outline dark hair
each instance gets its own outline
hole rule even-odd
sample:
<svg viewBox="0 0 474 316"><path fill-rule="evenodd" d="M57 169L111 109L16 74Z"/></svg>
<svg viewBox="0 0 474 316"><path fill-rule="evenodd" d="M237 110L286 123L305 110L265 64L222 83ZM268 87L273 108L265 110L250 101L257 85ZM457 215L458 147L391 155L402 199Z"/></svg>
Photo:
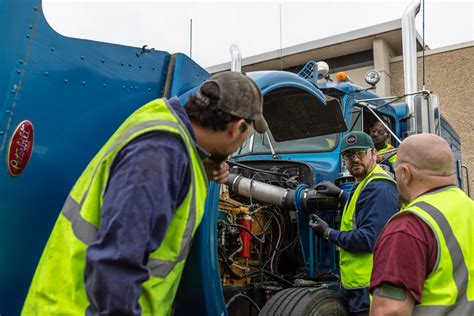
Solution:
<svg viewBox="0 0 474 316"><path fill-rule="evenodd" d="M387 126L389 127L390 125L388 121L386 120L388 119L382 118L381 119L381 120L376 119L372 124L371 126L372 128L375 124L379 123L383 125L382 122ZM384 128L385 130L385 127Z"/></svg>
<svg viewBox="0 0 474 316"><path fill-rule="evenodd" d="M219 99L219 86L213 82L205 82L200 89L200 93L209 99L209 102L197 94L191 96L185 105L186 112L191 121L198 124L203 127L212 129L216 131L224 131L228 123L240 120L240 118L222 111L217 108L217 102ZM244 125L242 132L245 132L248 126ZM246 120L247 124L251 124L251 120Z"/></svg>

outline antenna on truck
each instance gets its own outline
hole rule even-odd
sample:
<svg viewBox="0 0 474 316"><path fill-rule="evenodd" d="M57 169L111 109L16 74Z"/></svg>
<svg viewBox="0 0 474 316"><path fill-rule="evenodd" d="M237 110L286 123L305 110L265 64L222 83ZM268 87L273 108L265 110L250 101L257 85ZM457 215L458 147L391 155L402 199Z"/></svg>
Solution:
<svg viewBox="0 0 474 316"><path fill-rule="evenodd" d="M422 45L422 90L426 90L425 79L425 0L422 0Z"/></svg>
<svg viewBox="0 0 474 316"><path fill-rule="evenodd" d="M280 48L280 70L283 70L282 50L282 15L281 13L282 5L280 2L279 7L279 26Z"/></svg>
<svg viewBox="0 0 474 316"><path fill-rule="evenodd" d="M192 60L192 17L190 20L190 57Z"/></svg>

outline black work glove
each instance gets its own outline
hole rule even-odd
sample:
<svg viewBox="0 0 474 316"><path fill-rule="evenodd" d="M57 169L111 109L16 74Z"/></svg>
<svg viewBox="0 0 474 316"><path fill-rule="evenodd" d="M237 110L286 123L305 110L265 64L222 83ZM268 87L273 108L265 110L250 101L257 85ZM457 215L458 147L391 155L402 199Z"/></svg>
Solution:
<svg viewBox="0 0 474 316"><path fill-rule="evenodd" d="M335 197L339 199L343 191L342 189L336 186L336 185L329 181L322 181L315 186L315 190L329 196Z"/></svg>
<svg viewBox="0 0 474 316"><path fill-rule="evenodd" d="M316 236L320 238L328 239L330 230L329 226L326 222L316 215L312 213L312 219L311 219L309 224L311 227Z"/></svg>

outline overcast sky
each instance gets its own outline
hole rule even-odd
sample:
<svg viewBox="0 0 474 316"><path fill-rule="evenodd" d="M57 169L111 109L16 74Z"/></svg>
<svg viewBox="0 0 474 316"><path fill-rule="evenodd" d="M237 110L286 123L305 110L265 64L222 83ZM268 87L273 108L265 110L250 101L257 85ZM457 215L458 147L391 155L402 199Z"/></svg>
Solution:
<svg viewBox="0 0 474 316"><path fill-rule="evenodd" d="M63 35L140 47L144 45L173 53L177 52L190 53L190 19L192 19L192 58L204 67L230 61L229 47L235 43L240 47L243 58L335 35L401 18L406 7L412 0L382 1L321 0L315 1L226 1L212 2L194 1L190 2L145 0L139 1L43 0L43 8L48 21L54 29ZM457 1L425 0L425 41L432 49L474 40L474 0ZM421 10L417 17L417 30L422 35L422 17Z"/></svg>

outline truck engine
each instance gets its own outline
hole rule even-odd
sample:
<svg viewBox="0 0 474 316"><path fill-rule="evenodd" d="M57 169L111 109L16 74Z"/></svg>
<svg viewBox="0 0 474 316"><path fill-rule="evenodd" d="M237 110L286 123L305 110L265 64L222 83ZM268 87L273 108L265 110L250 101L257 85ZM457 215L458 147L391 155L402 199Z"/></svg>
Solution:
<svg viewBox="0 0 474 316"><path fill-rule="evenodd" d="M240 315L245 314L256 315L261 310L260 315L275 314L273 301L279 298L275 295L285 289L292 291L298 288L303 291L328 288L327 281L338 279L336 275L324 274L322 270L316 275L311 275L309 268L309 254L314 246L315 239L308 224L311 213L338 215L339 207L337 199L326 196L314 188L315 171L310 165L298 161L262 161L231 162L233 167L225 185L221 186L218 211L219 215L217 231L220 278L229 315ZM334 297L335 292L326 290Z"/></svg>

